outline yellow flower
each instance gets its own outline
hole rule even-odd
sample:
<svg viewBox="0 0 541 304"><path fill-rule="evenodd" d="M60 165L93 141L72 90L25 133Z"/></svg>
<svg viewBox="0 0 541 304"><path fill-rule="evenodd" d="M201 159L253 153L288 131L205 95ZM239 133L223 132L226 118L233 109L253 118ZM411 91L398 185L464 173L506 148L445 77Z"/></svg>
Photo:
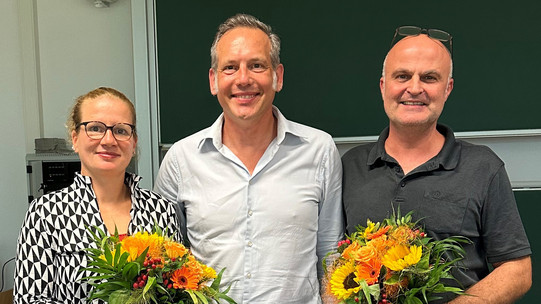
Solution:
<svg viewBox="0 0 541 304"><path fill-rule="evenodd" d="M202 268L203 272L202 276L202 280L205 281L213 279L215 279L217 276L216 272L213 268L208 266L204 264L200 264Z"/></svg>
<svg viewBox="0 0 541 304"><path fill-rule="evenodd" d="M365 230L364 229L363 237L366 238L367 238L368 235L371 234L375 227L375 223L374 223L369 220L367 220L367 226Z"/></svg>
<svg viewBox="0 0 541 304"><path fill-rule="evenodd" d="M125 251L129 252L130 256L127 260L131 261L135 260L146 248L149 248L147 254L154 258L162 258L162 246L164 241L163 237L156 234L152 234L152 235L145 231L146 232L137 232L135 235L124 238L121 243L122 247Z"/></svg>
<svg viewBox="0 0 541 304"><path fill-rule="evenodd" d="M360 285L355 280L356 276L355 271L355 267L353 262L348 262L335 270L332 275L330 280L331 288L331 293L336 296L340 300L344 300L350 297L353 293L357 293L360 289Z"/></svg>
<svg viewBox="0 0 541 304"><path fill-rule="evenodd" d="M175 242L166 240L163 243L166 255L170 258L174 258L176 259L184 256L188 251L182 244Z"/></svg>
<svg viewBox="0 0 541 304"><path fill-rule="evenodd" d="M422 247L413 245L408 248L407 246L403 245L397 245L388 250L386 254L382 259L382 263L388 268L395 271L399 271L404 269L419 262L422 255Z"/></svg>

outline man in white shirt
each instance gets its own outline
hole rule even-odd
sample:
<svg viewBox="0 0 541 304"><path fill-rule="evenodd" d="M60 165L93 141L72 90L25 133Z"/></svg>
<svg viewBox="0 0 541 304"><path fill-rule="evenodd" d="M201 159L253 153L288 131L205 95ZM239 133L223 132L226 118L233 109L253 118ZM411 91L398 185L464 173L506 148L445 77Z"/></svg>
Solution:
<svg viewBox="0 0 541 304"><path fill-rule="evenodd" d="M156 181L155 190L168 198L178 202L182 211L182 221L194 255L217 270L226 269L221 285L233 284L229 295L239 303L321 303L319 292L319 279L322 275L321 260L343 236L343 213L341 203L341 186L342 172L340 156L330 135L322 131L287 120L273 104L275 94L282 89L284 68L279 59L280 41L268 25L249 15L239 14L228 19L220 26L211 49L212 66L209 71L210 92L217 97L224 112L212 126L179 141L173 145L164 158Z"/></svg>

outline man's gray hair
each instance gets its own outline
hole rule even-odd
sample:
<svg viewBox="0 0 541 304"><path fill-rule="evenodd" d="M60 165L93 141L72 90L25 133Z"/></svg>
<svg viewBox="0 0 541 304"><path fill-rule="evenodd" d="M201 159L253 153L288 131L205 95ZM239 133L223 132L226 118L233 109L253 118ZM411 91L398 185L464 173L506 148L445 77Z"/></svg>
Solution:
<svg viewBox="0 0 541 304"><path fill-rule="evenodd" d="M218 67L218 60L216 50L217 45L219 41L226 32L235 28L242 27L252 28L261 30L269 37L271 45L270 52L271 64L274 71L280 63L280 39L276 34L272 32L272 28L268 25L262 22L253 16L246 14L238 14L229 18L219 26L213 43L211 47L211 68L216 71Z"/></svg>

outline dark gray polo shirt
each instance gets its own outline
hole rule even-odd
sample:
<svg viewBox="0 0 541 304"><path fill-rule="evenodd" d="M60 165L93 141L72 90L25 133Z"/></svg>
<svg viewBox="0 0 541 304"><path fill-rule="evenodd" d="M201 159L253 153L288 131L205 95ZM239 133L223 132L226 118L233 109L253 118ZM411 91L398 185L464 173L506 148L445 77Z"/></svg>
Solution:
<svg viewBox="0 0 541 304"><path fill-rule="evenodd" d="M388 127L381 133L377 142L356 147L347 152L342 158L343 166L343 202L346 215L346 229L348 234L352 233L359 224L366 226L367 218L376 223L392 214L392 204L395 209L400 209L402 215L414 209L414 220L420 219L430 237L437 239L458 235L468 237L474 244L464 246L466 257L463 261L464 268L453 274L466 289L489 274L489 263L500 262L532 254L520 217L510 183L503 163L492 150L485 146L475 145L456 139L451 129L443 125L437 125L438 131L445 136L445 143L439 154L405 175L399 164L385 152L384 144L389 132Z"/></svg>

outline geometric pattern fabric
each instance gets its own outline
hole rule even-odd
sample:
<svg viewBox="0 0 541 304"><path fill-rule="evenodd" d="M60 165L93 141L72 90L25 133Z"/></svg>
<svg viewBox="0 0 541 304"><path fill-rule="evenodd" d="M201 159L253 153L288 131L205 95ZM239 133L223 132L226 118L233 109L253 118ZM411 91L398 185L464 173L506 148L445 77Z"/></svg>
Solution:
<svg viewBox="0 0 541 304"><path fill-rule="evenodd" d="M32 201L26 214L18 240L14 287L14 303L85 303L91 287L80 279L90 275L88 271L81 272L80 269L86 267L88 262L84 248L95 247L86 227L96 226L107 232L100 214L90 177L76 173L74 183L63 189L46 194ZM125 182L131 190L132 207L130 212L131 220L128 229L128 235L132 235L139 231L151 231L155 223L176 240L181 241L181 235L177 217L175 204L149 190L138 188L140 177L131 173L126 173ZM103 303L96 300L91 303Z"/></svg>

